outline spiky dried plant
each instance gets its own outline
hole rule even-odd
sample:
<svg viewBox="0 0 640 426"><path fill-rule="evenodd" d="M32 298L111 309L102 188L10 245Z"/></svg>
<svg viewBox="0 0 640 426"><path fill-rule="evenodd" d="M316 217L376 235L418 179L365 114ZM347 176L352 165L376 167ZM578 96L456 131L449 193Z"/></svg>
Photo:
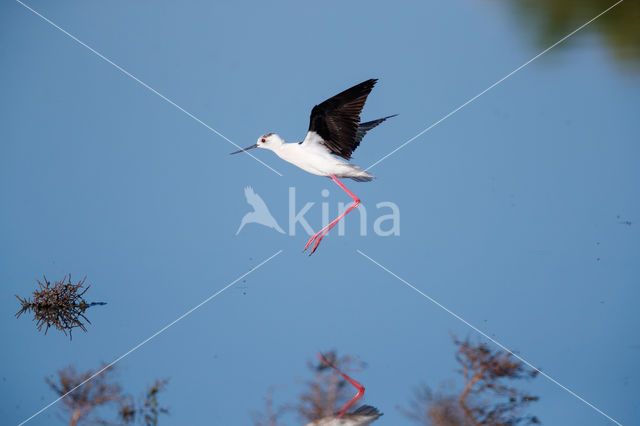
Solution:
<svg viewBox="0 0 640 426"><path fill-rule="evenodd" d="M46 325L45 332L52 326L68 335L72 340L72 329L77 327L86 332L85 322L91 324L84 314L87 308L96 305L104 305L106 302L96 302L88 303L84 300L83 296L91 286L87 285L83 290L86 277L76 283L72 283L70 274L59 281L52 283L43 275L44 283L38 280L39 289L35 290L31 298L22 298L17 295L14 296L21 302L21 309L14 315L18 318L27 311L33 311L33 318L39 331Z"/></svg>

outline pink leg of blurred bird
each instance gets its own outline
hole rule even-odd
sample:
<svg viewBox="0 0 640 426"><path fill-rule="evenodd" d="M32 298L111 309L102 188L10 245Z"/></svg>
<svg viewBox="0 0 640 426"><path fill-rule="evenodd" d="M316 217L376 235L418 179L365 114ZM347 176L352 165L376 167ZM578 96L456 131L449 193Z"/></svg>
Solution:
<svg viewBox="0 0 640 426"><path fill-rule="evenodd" d="M343 213L341 215L312 236L309 240L305 246L303 250L304 252L315 240L315 243L309 255L313 254L318 247L321 241L332 228L343 218L360 204L360 199L354 194L341 182L333 175L329 175L330 178L348 194L349 194L354 201L350 207Z"/></svg>
<svg viewBox="0 0 640 426"><path fill-rule="evenodd" d="M320 360L328 365L342 375L342 377L349 381L352 385L358 389L358 391L341 409L336 417L338 420L346 413L349 408L355 404L355 402L363 396L365 392L364 386L359 383L348 376L326 359L322 354L318 354L317 356Z"/></svg>

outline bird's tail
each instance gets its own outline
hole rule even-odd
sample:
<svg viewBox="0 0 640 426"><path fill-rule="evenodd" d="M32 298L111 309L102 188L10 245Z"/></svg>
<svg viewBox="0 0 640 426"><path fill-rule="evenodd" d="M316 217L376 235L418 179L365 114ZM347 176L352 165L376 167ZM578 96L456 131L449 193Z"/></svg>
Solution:
<svg viewBox="0 0 640 426"><path fill-rule="evenodd" d="M397 114L396 114L370 121L369 122L361 123L358 126L356 134L356 147L364 137L366 133L388 119L397 116Z"/></svg>
<svg viewBox="0 0 640 426"><path fill-rule="evenodd" d="M359 182L368 182L374 179L376 177L371 174L363 170L359 167L353 164L344 164L349 168L349 172L343 177L347 177Z"/></svg>
<svg viewBox="0 0 640 426"><path fill-rule="evenodd" d="M393 115L388 116L374 120L368 122L362 123L360 123L358 127L358 131L362 131L366 132L374 128L386 120L397 116L397 114L393 114Z"/></svg>
<svg viewBox="0 0 640 426"><path fill-rule="evenodd" d="M363 405L354 411L353 414L358 414L362 415L379 417L383 415L378 409L372 406L368 405Z"/></svg>

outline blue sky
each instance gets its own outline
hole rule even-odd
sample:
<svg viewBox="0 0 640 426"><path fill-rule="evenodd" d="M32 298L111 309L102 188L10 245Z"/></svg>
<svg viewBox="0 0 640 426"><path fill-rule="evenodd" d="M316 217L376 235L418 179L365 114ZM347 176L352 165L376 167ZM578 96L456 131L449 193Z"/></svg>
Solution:
<svg viewBox="0 0 640 426"><path fill-rule="evenodd" d="M640 77L621 68L592 33L585 31L539 59L371 170L378 178L370 183L345 182L362 200L374 223L377 202L394 201L401 211L400 236L359 236L357 213L347 218L345 237L330 233L310 259L300 252L307 238L300 227L294 237L254 224L234 235L247 210L243 189L251 185L286 230L289 187L295 187L299 203L316 202L305 218L317 229L321 223L320 202L350 201L330 180L303 173L265 150L253 153L284 175L278 176L249 157L227 155L236 148L13 1L0 4L0 88L0 278L5 295L0 300L0 328L4 337L1 417L18 424L55 398L42 379L70 363L84 370L111 361L277 251L284 252L234 286L119 363L124 388L135 393L156 378L170 377L170 386L162 398L173 411L166 424L249 424L248 411L261 409L268 386L279 383L276 401L293 401L307 375L305 364L317 351L331 349L359 356L369 367L355 377L367 387L365 400L385 413L379 425L405 423L396 406L407 402L415 385L457 378L451 334L476 337L473 331L356 252L361 250L625 425L639 422L639 374L638 261L638 106ZM370 133L353 156L355 164L369 165L538 53L534 38L501 2L459 1L376 6L362 2L286 3L133 2L29 1L29 5L243 147L269 131L291 141L303 139L311 106L354 84L374 76L380 80L364 108L363 119L399 114ZM42 274L58 279L68 273L91 284L87 298L109 304L90 311L89 333L76 332L72 341L52 330L44 337L27 318L14 319L18 304L12 294L28 295ZM610 424L606 418L541 376L528 387L542 398L531 410L547 424ZM42 425L57 421L57 405L30 422ZM609 13L626 13L624 3Z"/></svg>

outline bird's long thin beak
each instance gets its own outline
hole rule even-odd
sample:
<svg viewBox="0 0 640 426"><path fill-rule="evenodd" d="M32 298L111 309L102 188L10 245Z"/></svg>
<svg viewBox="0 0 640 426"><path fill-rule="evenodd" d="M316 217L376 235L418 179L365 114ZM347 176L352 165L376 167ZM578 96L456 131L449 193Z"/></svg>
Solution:
<svg viewBox="0 0 640 426"><path fill-rule="evenodd" d="M258 145L259 144L255 144L253 145L248 147L231 153L231 155L246 151L250 149L256 148Z"/></svg>

